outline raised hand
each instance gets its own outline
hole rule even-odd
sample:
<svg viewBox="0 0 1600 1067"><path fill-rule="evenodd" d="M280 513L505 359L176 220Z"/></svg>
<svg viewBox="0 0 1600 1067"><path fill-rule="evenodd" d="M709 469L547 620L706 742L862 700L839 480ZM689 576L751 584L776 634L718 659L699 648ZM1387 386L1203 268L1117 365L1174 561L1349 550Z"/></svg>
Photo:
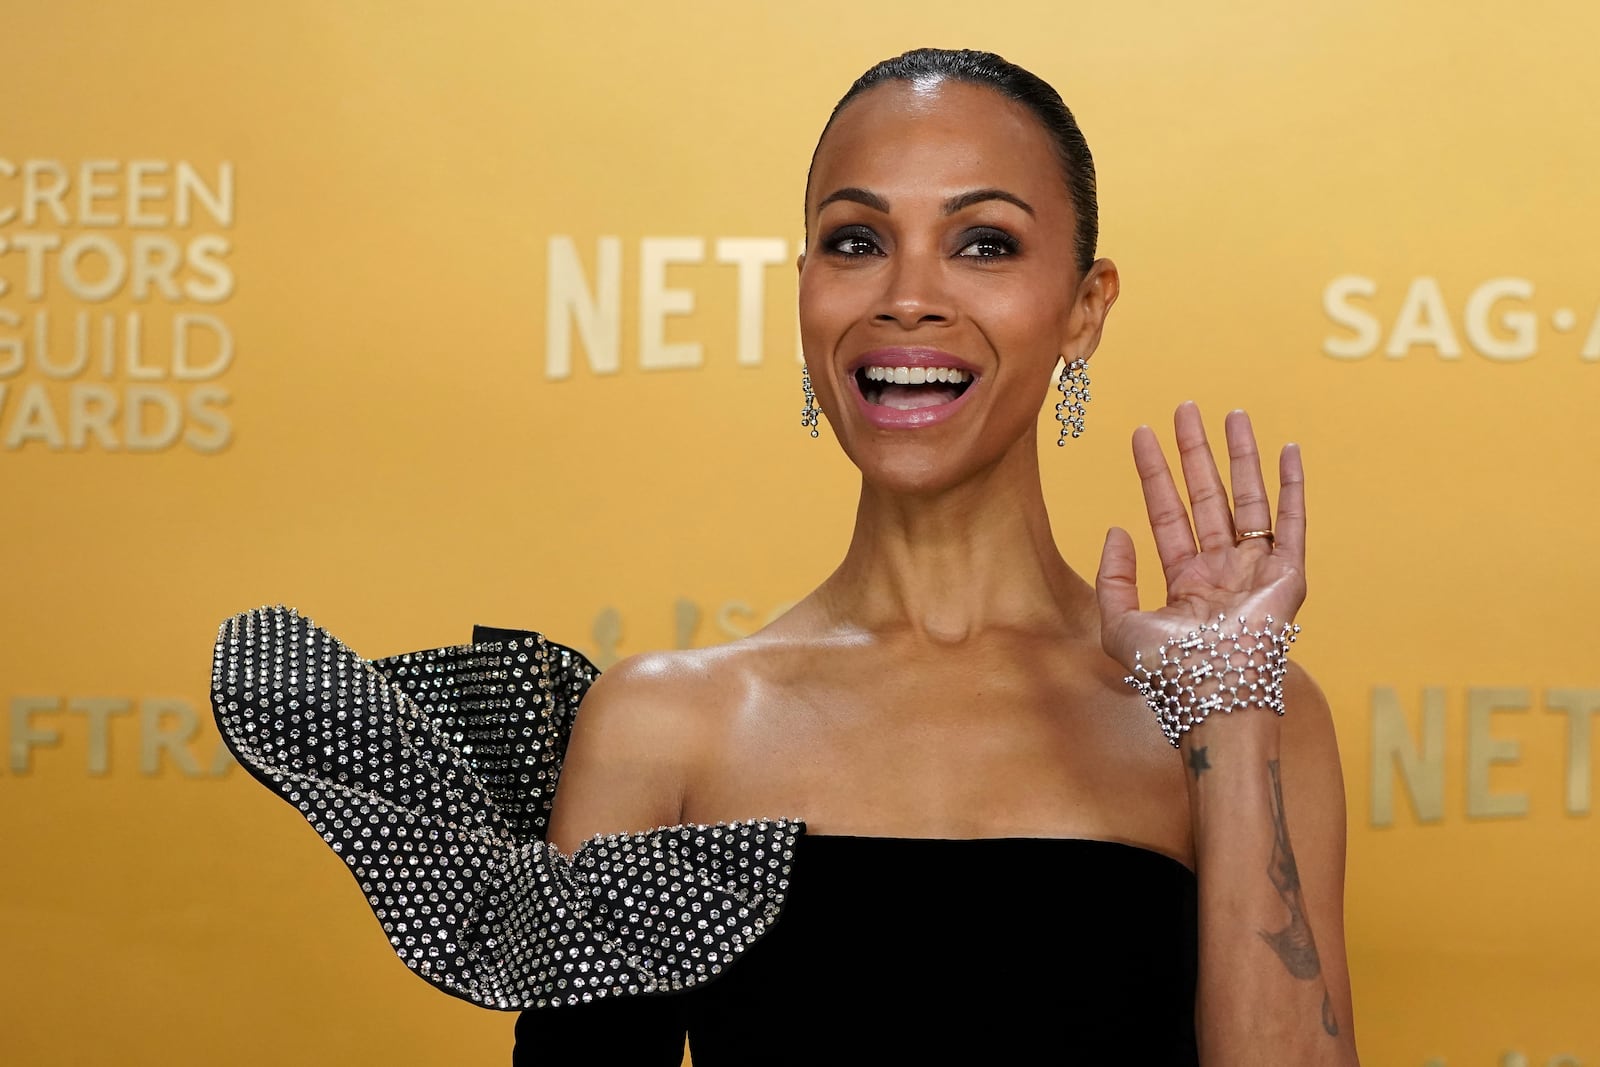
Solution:
<svg viewBox="0 0 1600 1067"><path fill-rule="evenodd" d="M1275 628L1292 621L1306 594L1304 562L1305 513L1302 469L1297 445L1285 445L1279 458L1278 520L1273 524L1256 441L1247 415L1241 410L1230 412L1225 421L1232 489L1232 505L1213 459L1198 406L1188 401L1176 409L1174 424L1190 506L1186 508L1153 430L1143 425L1133 435L1133 454L1167 587L1166 604L1151 611L1139 611L1134 544L1127 531L1113 526L1108 532L1096 581L1104 650L1131 671L1138 651L1151 664L1159 647L1223 616L1234 627L1243 615L1251 628L1262 628L1270 614Z"/></svg>

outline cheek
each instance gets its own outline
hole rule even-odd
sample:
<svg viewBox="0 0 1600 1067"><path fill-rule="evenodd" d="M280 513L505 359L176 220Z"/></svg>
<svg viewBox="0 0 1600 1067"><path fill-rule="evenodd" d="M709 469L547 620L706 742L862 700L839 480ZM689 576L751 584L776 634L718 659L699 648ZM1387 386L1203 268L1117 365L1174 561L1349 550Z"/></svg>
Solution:
<svg viewBox="0 0 1600 1067"><path fill-rule="evenodd" d="M1000 380L1003 396L998 404L1020 425L1031 422L1041 405L1051 400L1056 365L1065 347L1067 311L1062 305L1061 294L1044 286L1028 286L1009 293L1004 300L991 303L986 321L978 324L1000 356Z"/></svg>
<svg viewBox="0 0 1600 1067"><path fill-rule="evenodd" d="M1065 343L1068 309L1063 308L1059 293L1046 291L1041 287L1024 287L1007 292L1004 296L988 302L987 312L978 323L1001 355L1030 364L1039 360L1052 360L1060 355Z"/></svg>
<svg viewBox="0 0 1600 1067"><path fill-rule="evenodd" d="M801 274L798 298L799 323L804 350L811 358L825 358L830 355L847 329L859 316L859 309L855 306L860 297L848 285L819 271Z"/></svg>
<svg viewBox="0 0 1600 1067"><path fill-rule="evenodd" d="M812 387L822 408L830 414L837 411L829 357L837 348L842 332L841 318L837 302L826 285L818 282L816 275L803 273L799 276L798 311L802 355L810 373Z"/></svg>

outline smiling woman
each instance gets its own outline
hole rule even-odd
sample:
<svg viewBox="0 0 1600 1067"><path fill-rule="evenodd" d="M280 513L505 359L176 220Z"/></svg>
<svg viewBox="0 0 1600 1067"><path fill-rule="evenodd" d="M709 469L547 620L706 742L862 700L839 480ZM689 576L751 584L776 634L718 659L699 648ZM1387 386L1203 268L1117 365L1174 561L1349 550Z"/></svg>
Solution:
<svg viewBox="0 0 1600 1067"><path fill-rule="evenodd" d="M1070 112L1041 80L989 53L918 50L872 68L838 104L810 168L799 295L809 429L823 416L862 477L854 533L843 561L812 593L756 634L721 647L635 656L598 676L582 657L533 633L482 632L471 645L367 664L295 614L271 610L232 619L219 640L215 695L223 733L255 775L297 805L348 861L406 963L442 988L491 1007L518 1008L517 1063L678 1063L687 1037L695 1065L903 1062L1354 1063L1342 924L1344 807L1331 715L1316 685L1285 659L1305 593L1303 476L1297 448L1282 449L1275 522L1250 423L1242 411L1226 418L1231 501L1192 403L1175 414L1187 504L1148 426L1132 445L1169 594L1161 608L1139 611L1132 538L1112 527L1092 583L1058 552L1040 483L1037 414L1061 365L1063 428L1079 432L1085 374L1119 290L1116 266L1097 258L1093 163Z"/></svg>
<svg viewBox="0 0 1600 1067"><path fill-rule="evenodd" d="M939 471L952 487L1002 460L1020 473L1038 468L1032 428L1057 362L1088 361L1119 288L1111 261L1092 259L1096 219L1092 162L1072 116L1047 86L1018 68L985 62L979 54L921 52L882 64L859 79L836 109L818 145L808 181L807 249L800 268L801 329L809 377L841 443L870 484L934 490L935 484L901 480ZM940 368L966 375L970 383L955 396L862 388L872 372L894 374L913 368ZM957 420L958 413L975 406L986 410Z"/></svg>

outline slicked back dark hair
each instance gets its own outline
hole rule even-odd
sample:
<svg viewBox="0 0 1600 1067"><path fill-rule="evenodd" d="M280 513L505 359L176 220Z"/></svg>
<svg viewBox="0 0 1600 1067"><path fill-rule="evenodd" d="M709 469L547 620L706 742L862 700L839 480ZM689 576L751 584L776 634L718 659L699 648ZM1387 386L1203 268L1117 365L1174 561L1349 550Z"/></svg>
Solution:
<svg viewBox="0 0 1600 1067"><path fill-rule="evenodd" d="M878 63L859 77L836 104L818 140L818 146L842 111L859 95L881 84L892 81L951 80L986 86L1024 106L1040 121L1051 140L1060 161L1075 216L1075 259L1080 270L1087 271L1094 261L1098 234L1098 215L1094 167L1089 147L1074 117L1055 89L1041 78L995 54L983 51L919 48ZM811 174L808 168L807 195L809 199ZM814 170L816 152L814 148L811 166Z"/></svg>

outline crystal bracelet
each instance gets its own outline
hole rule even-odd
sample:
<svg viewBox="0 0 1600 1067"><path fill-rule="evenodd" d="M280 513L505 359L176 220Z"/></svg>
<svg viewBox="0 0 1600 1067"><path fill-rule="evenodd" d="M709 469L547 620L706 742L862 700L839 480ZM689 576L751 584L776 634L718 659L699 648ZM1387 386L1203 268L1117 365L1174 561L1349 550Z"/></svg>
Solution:
<svg viewBox="0 0 1600 1067"><path fill-rule="evenodd" d="M1274 630L1271 614L1261 630L1250 630L1244 616L1238 617L1239 630L1223 630L1226 615L1219 614L1216 620L1158 647L1160 665L1153 671L1144 665L1142 652L1136 652L1134 668L1124 681L1138 690L1154 713L1168 741L1177 748L1182 734L1199 725L1209 714L1251 707L1268 708L1280 716L1285 713L1282 686L1287 667L1287 652L1301 628L1289 622Z"/></svg>

